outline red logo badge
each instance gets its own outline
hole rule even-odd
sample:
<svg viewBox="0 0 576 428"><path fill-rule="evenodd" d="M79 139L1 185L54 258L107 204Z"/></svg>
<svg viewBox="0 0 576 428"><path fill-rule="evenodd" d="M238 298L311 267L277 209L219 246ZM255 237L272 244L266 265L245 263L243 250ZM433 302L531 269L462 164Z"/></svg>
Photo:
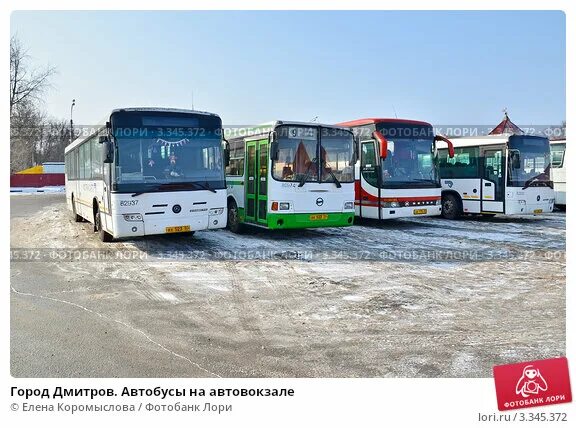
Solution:
<svg viewBox="0 0 576 428"><path fill-rule="evenodd" d="M498 410L509 410L554 404L568 403L572 401L567 358L557 358L506 365L496 366L493 369L498 405Z"/></svg>

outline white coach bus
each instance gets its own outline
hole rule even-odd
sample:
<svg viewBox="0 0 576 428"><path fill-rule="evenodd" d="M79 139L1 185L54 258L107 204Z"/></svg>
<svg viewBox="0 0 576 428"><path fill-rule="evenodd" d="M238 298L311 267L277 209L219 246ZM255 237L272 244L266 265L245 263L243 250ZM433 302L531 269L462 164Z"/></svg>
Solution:
<svg viewBox="0 0 576 428"><path fill-rule="evenodd" d="M556 206L562 209L566 209L566 173L565 162L566 140L562 139L563 140L554 140L550 141L551 160L552 168L552 176L554 184Z"/></svg>
<svg viewBox="0 0 576 428"><path fill-rule="evenodd" d="M84 219L92 223L101 240L159 234L183 232L193 233L198 230L224 228L226 224L226 193L221 119L218 115L190 110L151 108L126 108L114 110L90 135L77 139L65 149L65 168L67 205L77 223Z"/></svg>
<svg viewBox="0 0 576 428"><path fill-rule="evenodd" d="M547 138L533 136L504 134L478 137L452 139L454 147L454 157L450 159L445 149L439 150L440 164L440 173L442 185L442 215L451 220L463 214L483 214L487 216L498 214L512 215L517 214L539 214L552 211L554 206L554 190L550 175L550 144Z"/></svg>

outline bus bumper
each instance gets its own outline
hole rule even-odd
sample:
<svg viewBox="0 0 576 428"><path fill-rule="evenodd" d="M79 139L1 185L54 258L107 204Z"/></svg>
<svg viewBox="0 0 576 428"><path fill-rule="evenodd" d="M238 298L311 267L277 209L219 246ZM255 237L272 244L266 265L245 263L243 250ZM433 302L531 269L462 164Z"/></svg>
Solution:
<svg viewBox="0 0 576 428"><path fill-rule="evenodd" d="M544 202L539 203L529 204L522 203L518 201L510 202L512 201L507 201L506 204L505 215L516 215L520 214L529 215L548 213L552 212L554 207L554 199L551 199Z"/></svg>
<svg viewBox="0 0 576 428"><path fill-rule="evenodd" d="M311 228L352 226L354 218L354 212L334 212L330 213L298 213L274 214L268 213L267 218L267 224L269 229L296 229Z"/></svg>
<svg viewBox="0 0 576 428"><path fill-rule="evenodd" d="M150 218L150 216L144 216L144 221L126 221L122 215L115 216L115 232L114 237L118 238L144 236L171 233L176 233L179 231L198 231L210 229L218 229L226 227L227 217L226 209L223 213L218 215L209 215L206 213L202 215L186 217L168 217Z"/></svg>
<svg viewBox="0 0 576 428"><path fill-rule="evenodd" d="M441 205L428 205L430 206L417 207L413 206L409 207L387 208L381 208L382 219L402 218L411 217L415 217L436 216L441 215Z"/></svg>

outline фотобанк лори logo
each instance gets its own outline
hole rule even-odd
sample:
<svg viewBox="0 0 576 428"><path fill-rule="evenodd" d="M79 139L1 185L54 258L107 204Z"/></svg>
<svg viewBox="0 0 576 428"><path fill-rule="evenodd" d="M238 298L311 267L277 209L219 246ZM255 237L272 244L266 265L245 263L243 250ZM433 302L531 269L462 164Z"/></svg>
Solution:
<svg viewBox="0 0 576 428"><path fill-rule="evenodd" d="M506 365L496 366L493 369L498 405L498 410L509 410L554 404L568 403L572 400L567 359L564 357Z"/></svg>

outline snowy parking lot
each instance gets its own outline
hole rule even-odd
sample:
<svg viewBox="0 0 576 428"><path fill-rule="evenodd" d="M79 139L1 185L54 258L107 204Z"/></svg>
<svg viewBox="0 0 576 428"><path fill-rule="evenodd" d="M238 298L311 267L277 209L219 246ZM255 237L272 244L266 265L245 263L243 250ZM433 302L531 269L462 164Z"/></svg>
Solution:
<svg viewBox="0 0 576 428"><path fill-rule="evenodd" d="M254 228L239 236L224 230L184 235L171 235L102 244L89 223L73 223L62 194L12 197L11 246L11 366L13 376L132 377L489 377L493 365L565 355L565 213L518 217L468 218L456 221L433 218L363 222L347 228L273 232Z"/></svg>

